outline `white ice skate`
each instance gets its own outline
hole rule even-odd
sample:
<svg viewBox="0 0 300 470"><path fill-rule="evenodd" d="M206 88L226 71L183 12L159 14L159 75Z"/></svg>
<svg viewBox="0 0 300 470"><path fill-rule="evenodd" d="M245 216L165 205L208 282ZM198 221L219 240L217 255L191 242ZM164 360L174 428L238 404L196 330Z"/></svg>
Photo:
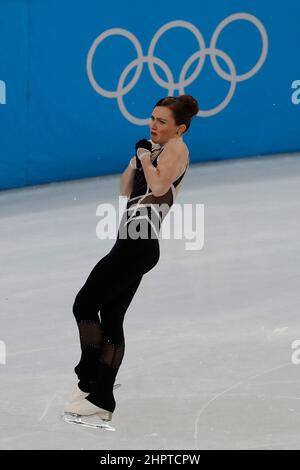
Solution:
<svg viewBox="0 0 300 470"><path fill-rule="evenodd" d="M65 404L64 412L62 416L65 422L72 424L78 424L84 426L98 429L102 428L111 431L115 431L115 428L109 425L108 423L112 418L112 412L103 409L98 407L84 398L78 398L77 401L70 402Z"/></svg>

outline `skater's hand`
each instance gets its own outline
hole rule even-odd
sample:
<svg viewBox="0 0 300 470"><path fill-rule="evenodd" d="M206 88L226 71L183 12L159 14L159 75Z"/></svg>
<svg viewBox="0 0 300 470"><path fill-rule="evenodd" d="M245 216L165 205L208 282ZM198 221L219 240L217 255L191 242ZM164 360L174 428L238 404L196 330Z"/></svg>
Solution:
<svg viewBox="0 0 300 470"><path fill-rule="evenodd" d="M151 142L145 138L140 140L135 144L136 152L136 165L138 169L142 168L142 166L141 161L143 157L148 155L151 156L152 145Z"/></svg>

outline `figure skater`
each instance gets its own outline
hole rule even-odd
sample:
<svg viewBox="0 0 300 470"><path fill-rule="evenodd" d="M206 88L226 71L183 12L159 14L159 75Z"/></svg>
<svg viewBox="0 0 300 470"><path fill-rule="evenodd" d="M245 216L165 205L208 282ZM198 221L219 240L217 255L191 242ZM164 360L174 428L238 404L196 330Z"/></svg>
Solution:
<svg viewBox="0 0 300 470"><path fill-rule="evenodd" d="M97 418L92 422L111 421L116 404L113 392L116 377L125 352L125 341L123 327L124 316L141 282L143 275L150 271L158 262L160 255L158 236L162 221L173 203L178 192L189 163L189 151L182 136L189 128L193 116L197 115L199 110L197 101L190 95L181 95L176 97L169 96L159 100L153 109L151 119L149 123L151 138L138 141L135 146L136 152L120 179L120 194L128 197L126 209L119 227L116 241L110 252L95 265L84 284L77 294L73 306L73 311L79 330L81 357L74 370L79 380L75 393L65 405L64 414L74 418L72 422L89 423L89 417ZM136 237L137 229L147 224L142 237Z"/></svg>

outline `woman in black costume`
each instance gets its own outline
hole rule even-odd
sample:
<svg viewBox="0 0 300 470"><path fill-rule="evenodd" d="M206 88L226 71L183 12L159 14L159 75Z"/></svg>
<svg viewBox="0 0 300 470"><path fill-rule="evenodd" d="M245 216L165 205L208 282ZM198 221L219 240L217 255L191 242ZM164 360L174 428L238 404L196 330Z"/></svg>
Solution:
<svg viewBox="0 0 300 470"><path fill-rule="evenodd" d="M75 394L66 405L64 411L81 417L94 416L106 421L111 420L116 404L113 392L115 380L124 355L125 343L123 324L125 314L141 282L143 275L151 270L157 264L160 254L158 237L162 221L173 203L189 164L189 151L181 136L188 130L192 118L199 110L197 101L191 95L181 95L176 97L167 97L158 101L153 110L150 123L151 140L143 139L136 143L136 153L121 176L120 183L120 192L129 198L118 232L116 241L110 252L94 266L85 283L76 295L73 311L79 331L81 350L81 358L74 370L79 380ZM137 237L138 232L143 236Z"/></svg>

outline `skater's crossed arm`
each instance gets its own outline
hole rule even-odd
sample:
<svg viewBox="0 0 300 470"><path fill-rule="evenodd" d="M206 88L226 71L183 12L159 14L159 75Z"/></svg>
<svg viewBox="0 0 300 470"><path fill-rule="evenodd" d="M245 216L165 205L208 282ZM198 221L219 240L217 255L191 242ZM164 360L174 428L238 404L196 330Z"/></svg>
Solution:
<svg viewBox="0 0 300 470"><path fill-rule="evenodd" d="M150 158L150 153L142 156L141 161L146 180L155 196L160 196L165 194L179 175L184 164L184 153L182 143L178 142L178 138L173 138L168 141L160 155L158 164L156 168L153 165Z"/></svg>

